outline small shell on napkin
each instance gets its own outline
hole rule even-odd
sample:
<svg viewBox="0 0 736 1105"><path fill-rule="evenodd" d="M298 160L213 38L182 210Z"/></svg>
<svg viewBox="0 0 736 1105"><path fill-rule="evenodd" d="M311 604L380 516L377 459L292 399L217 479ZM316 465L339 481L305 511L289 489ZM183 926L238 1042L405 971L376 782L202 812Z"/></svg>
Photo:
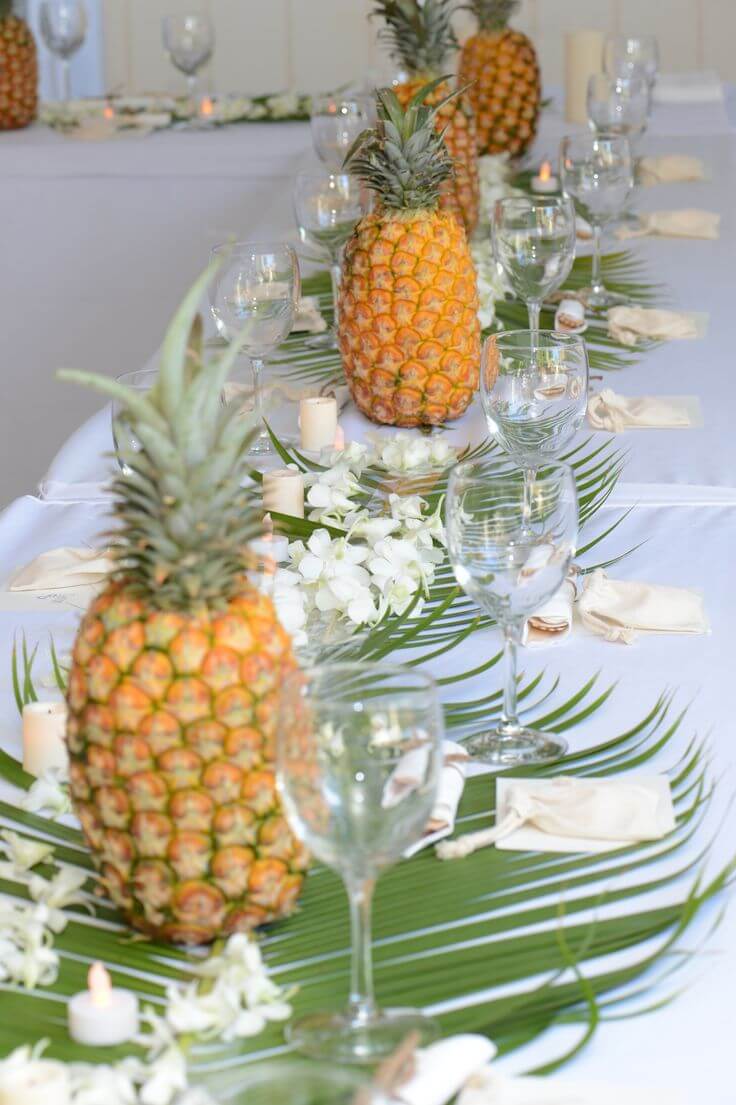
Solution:
<svg viewBox="0 0 736 1105"><path fill-rule="evenodd" d="M590 241L593 237L593 230L591 224L581 216L576 214L575 220L576 230L576 236L579 240L586 241Z"/></svg>
<svg viewBox="0 0 736 1105"><path fill-rule="evenodd" d="M583 333L587 328L587 322L585 316L585 308L579 300L566 298L558 306L555 316L554 329L560 331L570 333Z"/></svg>

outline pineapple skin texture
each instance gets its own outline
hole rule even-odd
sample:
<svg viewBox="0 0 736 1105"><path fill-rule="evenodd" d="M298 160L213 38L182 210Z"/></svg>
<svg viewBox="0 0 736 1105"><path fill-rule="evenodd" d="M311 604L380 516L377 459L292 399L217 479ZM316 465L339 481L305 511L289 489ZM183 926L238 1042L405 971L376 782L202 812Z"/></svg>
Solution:
<svg viewBox="0 0 736 1105"><path fill-rule="evenodd" d="M436 129L444 132L445 143L454 163L454 176L443 184L440 195L440 208L451 212L461 218L469 238L478 224L480 203L480 187L478 161L478 138L474 113L469 99L464 96L443 105L436 117ZM397 86L393 90L404 109L413 97L431 77L418 76L412 80ZM450 90L449 85L443 83L424 100L429 106L438 103Z"/></svg>
<svg viewBox="0 0 736 1105"><path fill-rule="evenodd" d="M458 80L461 85L469 84L468 95L475 111L479 153L483 155L507 153L514 157L522 155L534 141L541 104L541 76L536 52L527 35L508 29L497 32L482 31L466 40L461 52Z"/></svg>
<svg viewBox="0 0 736 1105"><path fill-rule="evenodd" d="M461 416L472 402L479 383L480 337L476 276L463 227L454 215L444 211L395 212L377 210L364 218L347 244L339 302L339 341L348 385L357 407L373 422L404 427L438 425Z"/></svg>
<svg viewBox="0 0 736 1105"><path fill-rule="evenodd" d="M38 101L38 73L36 44L28 23L13 14L0 18L0 130L10 130L26 127L36 118Z"/></svg>
<svg viewBox="0 0 736 1105"><path fill-rule="evenodd" d="M147 609L144 601L128 592L124 582L112 582L90 606L77 633L68 687L70 775L73 803L104 887L132 926L159 940L197 945L286 916L294 909L309 859L290 832L276 792L273 762L279 685L296 666L288 636L278 622L271 601L246 584L224 611L187 614Z"/></svg>

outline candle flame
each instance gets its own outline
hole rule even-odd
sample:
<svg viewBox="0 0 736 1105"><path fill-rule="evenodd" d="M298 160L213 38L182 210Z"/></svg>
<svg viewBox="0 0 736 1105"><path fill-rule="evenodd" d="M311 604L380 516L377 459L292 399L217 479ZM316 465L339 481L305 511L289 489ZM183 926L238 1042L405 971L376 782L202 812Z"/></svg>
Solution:
<svg viewBox="0 0 736 1105"><path fill-rule="evenodd" d="M103 110L103 117L107 120L111 120L115 118L115 113L114 109L111 105L107 105Z"/></svg>
<svg viewBox="0 0 736 1105"><path fill-rule="evenodd" d="M541 166L539 172L539 178L541 182L548 182L552 176L552 167L550 161L544 161Z"/></svg>
<svg viewBox="0 0 736 1105"><path fill-rule="evenodd" d="M110 1005L112 990L112 981L109 973L100 961L93 963L88 973L88 988L90 992L92 1004L98 1008L104 1008Z"/></svg>
<svg viewBox="0 0 736 1105"><path fill-rule="evenodd" d="M333 447L336 451L340 451L344 450L346 441L344 431L339 422L336 429L333 445Z"/></svg>
<svg viewBox="0 0 736 1105"><path fill-rule="evenodd" d="M203 117L211 117L214 112L214 105L212 99L206 95L201 101L200 112Z"/></svg>

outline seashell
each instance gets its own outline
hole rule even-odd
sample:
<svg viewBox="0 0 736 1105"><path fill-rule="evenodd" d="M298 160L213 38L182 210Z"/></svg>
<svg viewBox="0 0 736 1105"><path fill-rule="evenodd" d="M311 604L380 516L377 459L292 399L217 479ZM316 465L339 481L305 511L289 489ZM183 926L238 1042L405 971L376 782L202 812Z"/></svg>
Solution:
<svg viewBox="0 0 736 1105"><path fill-rule="evenodd" d="M587 325L584 306L578 299L563 299L557 309L555 316L555 329L561 332L579 334L585 332Z"/></svg>

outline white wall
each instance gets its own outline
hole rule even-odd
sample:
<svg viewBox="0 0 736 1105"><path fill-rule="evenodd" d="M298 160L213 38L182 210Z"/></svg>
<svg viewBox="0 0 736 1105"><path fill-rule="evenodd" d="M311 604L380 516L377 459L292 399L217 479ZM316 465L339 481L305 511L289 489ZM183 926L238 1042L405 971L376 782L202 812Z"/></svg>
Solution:
<svg viewBox="0 0 736 1105"><path fill-rule="evenodd" d="M120 87L133 91L182 88L182 80L164 59L160 43L161 15L179 10L209 10L215 21L219 41L209 77L214 90L237 90L253 93L292 88L306 91L327 89L356 78L380 62L375 43L375 25L366 19L371 0L94 0L102 3L105 44L105 84L108 89ZM540 53L545 80L549 85L561 82L563 33L570 28L592 26L609 30L655 31L660 39L664 69L672 71L711 67L718 69L724 79L736 80L736 0L524 0L515 24L532 35Z"/></svg>

